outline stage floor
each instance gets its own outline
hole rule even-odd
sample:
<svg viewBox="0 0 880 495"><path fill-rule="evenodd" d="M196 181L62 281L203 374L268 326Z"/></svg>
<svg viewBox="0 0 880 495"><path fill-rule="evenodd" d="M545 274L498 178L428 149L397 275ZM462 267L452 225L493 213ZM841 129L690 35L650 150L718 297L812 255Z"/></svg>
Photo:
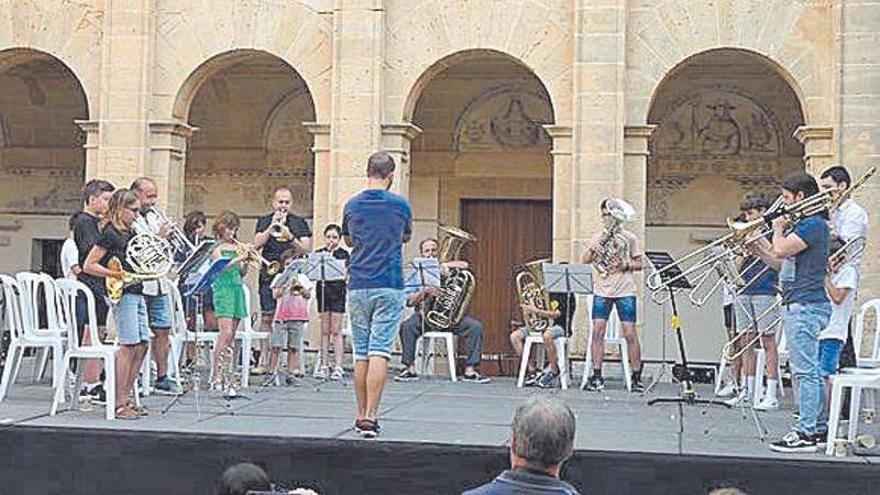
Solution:
<svg viewBox="0 0 880 495"><path fill-rule="evenodd" d="M787 393L782 410L757 414L760 424L769 433L762 443L755 420L749 410L714 406L645 405L650 397L676 395L677 385L662 382L647 395L626 393L621 382L610 378L603 393L583 392L577 389L547 391L533 388L517 389L512 378L497 378L488 384L454 383L432 378L408 383L389 382L381 408L382 434L376 442L396 441L485 446L506 446L510 432L509 426L515 406L525 398L538 394L556 394L567 402L578 416L576 450L687 455L732 456L749 458L810 459L816 461L880 464L880 456L835 458L817 454L784 455L771 452L766 445L793 422L791 396ZM173 397L155 395L143 399L152 414L137 421L105 421L103 408L97 406L90 412L64 410L54 417L48 417L51 390L48 384L32 384L23 368L20 378L0 405L0 425L18 425L165 432L362 440L353 430L354 394L351 383L319 382L306 377L296 386L252 387L243 391L243 397L228 402L216 393L186 394L169 407ZM861 425L859 430L880 437L880 424ZM710 386L698 387L703 397L712 395ZM259 384L262 377L255 377L254 382Z"/></svg>

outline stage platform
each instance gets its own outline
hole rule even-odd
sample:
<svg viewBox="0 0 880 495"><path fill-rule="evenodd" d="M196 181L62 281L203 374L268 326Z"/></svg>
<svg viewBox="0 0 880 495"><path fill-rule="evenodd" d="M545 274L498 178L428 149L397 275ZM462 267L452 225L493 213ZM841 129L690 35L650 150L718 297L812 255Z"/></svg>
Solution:
<svg viewBox="0 0 880 495"><path fill-rule="evenodd" d="M243 397L229 402L215 393L187 394L170 406L171 396L151 396L144 399L151 416L137 421L104 421L101 407L89 412L66 411L49 418L50 386L20 379L0 406L4 459L0 468L1 493L164 493L209 494L224 466L247 459L265 465L270 475L285 485L308 485L323 493L454 493L485 482L506 466L509 426L515 406L529 395L554 394L564 399L577 414L576 454L563 474L585 493L703 493L720 484L739 486L749 493L876 493L880 482L880 457L830 458L820 454L784 455L771 452L766 445L792 422L790 393L782 410L758 414L759 424L769 435L762 442L757 424L750 411L713 406L645 405L650 397L676 395L677 385L662 382L647 395L626 393L621 382L610 379L604 393L516 388L512 379L500 378L483 385L424 379L408 383L389 383L381 408L382 435L376 440L362 440L353 430L354 393L351 384L303 379L299 385L244 389ZM880 436L880 425L861 425L861 430ZM711 388L702 386L702 396L711 395Z"/></svg>

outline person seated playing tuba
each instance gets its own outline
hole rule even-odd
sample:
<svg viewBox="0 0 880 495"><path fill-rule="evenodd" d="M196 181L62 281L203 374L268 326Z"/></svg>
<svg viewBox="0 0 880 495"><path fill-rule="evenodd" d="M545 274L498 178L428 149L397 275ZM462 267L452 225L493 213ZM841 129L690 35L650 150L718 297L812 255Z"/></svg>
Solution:
<svg viewBox="0 0 880 495"><path fill-rule="evenodd" d="M428 308L433 300L441 290L432 286L419 289L414 289L408 294L406 302L407 306L416 308L415 313L400 325L400 337L402 349L402 362L406 368L394 379L398 381L416 381L419 377L415 369L415 351L416 343L423 330L423 315L422 308ZM433 327L428 330L447 330L465 339L468 352L465 371L461 380L474 383L488 383L490 379L481 375L477 369L481 360L482 350L483 323L469 316L465 315L457 324L449 328L438 329ZM429 238L422 241L420 245L420 252L422 257L431 258L437 258L439 254L439 242L435 239ZM467 269L469 264L465 261L458 260L441 263L441 277L445 278L454 269Z"/></svg>

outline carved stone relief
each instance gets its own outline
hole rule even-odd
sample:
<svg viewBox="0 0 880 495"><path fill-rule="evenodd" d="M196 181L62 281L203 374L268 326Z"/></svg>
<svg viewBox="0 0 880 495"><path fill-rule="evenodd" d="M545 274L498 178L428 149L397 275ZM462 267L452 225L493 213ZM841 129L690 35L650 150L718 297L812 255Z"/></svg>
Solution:
<svg viewBox="0 0 880 495"><path fill-rule="evenodd" d="M543 149L549 145L549 138L541 126L552 122L549 99L543 94L515 87L504 86L491 89L479 95L466 105L456 120L453 147L455 152L514 150L538 148Z"/></svg>

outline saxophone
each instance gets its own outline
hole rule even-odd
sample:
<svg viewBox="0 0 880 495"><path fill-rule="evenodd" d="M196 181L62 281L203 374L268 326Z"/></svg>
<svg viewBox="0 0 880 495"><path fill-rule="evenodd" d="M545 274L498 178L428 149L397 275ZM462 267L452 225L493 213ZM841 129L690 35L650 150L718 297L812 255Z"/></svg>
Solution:
<svg viewBox="0 0 880 495"><path fill-rule="evenodd" d="M624 221L631 221L635 219L635 209L627 202L618 198L608 198L605 206L609 210L611 221L603 230L598 243L598 247L592 263L594 268L603 279L610 274L612 266L626 255L629 245L627 237L623 235L621 227Z"/></svg>
<svg viewBox="0 0 880 495"><path fill-rule="evenodd" d="M469 270L461 268L453 268L445 279L425 316L426 323L434 329L448 329L457 325L464 316L474 292L476 286L474 274ZM439 258L443 263L458 259L462 249L467 243L476 241L476 237L460 229L447 226L440 226L441 232L445 234L440 242L439 251Z"/></svg>

